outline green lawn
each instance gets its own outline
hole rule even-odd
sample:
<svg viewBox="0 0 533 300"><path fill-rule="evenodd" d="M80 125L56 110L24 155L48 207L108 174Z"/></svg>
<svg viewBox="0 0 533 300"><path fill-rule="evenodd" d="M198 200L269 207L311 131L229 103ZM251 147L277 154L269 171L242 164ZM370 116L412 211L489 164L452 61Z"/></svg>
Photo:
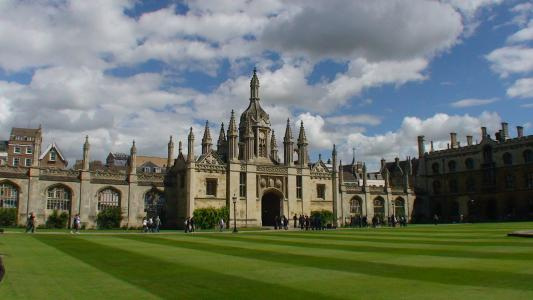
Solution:
<svg viewBox="0 0 533 300"><path fill-rule="evenodd" d="M283 232L197 233L188 235L178 232L157 235L113 232L102 234L94 232L75 235L46 232L30 235L15 231L0 235L0 247L7 273L0 285L0 299L225 299L397 299L413 298L426 299L533 299L533 239L506 237L506 232L522 229L533 229L533 223L498 223L500 224L424 225L400 228L358 229L315 232Z"/></svg>

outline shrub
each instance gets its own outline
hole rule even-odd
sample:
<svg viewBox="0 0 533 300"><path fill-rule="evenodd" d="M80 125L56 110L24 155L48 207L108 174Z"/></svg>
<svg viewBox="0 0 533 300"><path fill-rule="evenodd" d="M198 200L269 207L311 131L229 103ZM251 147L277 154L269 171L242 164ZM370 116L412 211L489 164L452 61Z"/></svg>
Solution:
<svg viewBox="0 0 533 300"><path fill-rule="evenodd" d="M331 211L325 210L321 210L319 211L312 211L311 213L311 217L312 219L316 217L317 216L319 216L321 223L320 225L323 226L326 224L332 224L333 222L333 214Z"/></svg>
<svg viewBox="0 0 533 300"><path fill-rule="evenodd" d="M218 225L220 218L224 219L225 223L228 224L229 216L229 211L227 207L223 207L218 209L211 207L206 208L200 208L195 210L193 214L194 221L196 226L202 229L210 229L214 228Z"/></svg>
<svg viewBox="0 0 533 300"><path fill-rule="evenodd" d="M110 207L102 210L98 213L97 218L97 228L100 229L106 229L119 228L122 220L122 212L120 207Z"/></svg>
<svg viewBox="0 0 533 300"><path fill-rule="evenodd" d="M48 216L46 223L46 228L66 228L69 220L69 216L67 212L62 212L59 214L57 210L54 210L51 215Z"/></svg>
<svg viewBox="0 0 533 300"><path fill-rule="evenodd" d="M0 226L15 226L16 224L17 213L16 208L0 208Z"/></svg>

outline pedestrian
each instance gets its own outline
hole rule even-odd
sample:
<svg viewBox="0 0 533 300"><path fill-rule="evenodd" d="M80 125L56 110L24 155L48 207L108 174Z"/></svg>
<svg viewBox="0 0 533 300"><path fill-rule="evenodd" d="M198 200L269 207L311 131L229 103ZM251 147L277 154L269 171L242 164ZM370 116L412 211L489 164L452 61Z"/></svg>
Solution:
<svg viewBox="0 0 533 300"><path fill-rule="evenodd" d="M148 226L149 232L153 232L154 230L154 225L153 218L149 218L148 222Z"/></svg>
<svg viewBox="0 0 533 300"><path fill-rule="evenodd" d="M286 218L283 214L284 229L287 230L288 230L289 222L288 218Z"/></svg>
<svg viewBox="0 0 533 300"><path fill-rule="evenodd" d="M298 219L297 214L294 214L293 220L294 222L294 228L297 228L297 221Z"/></svg>
<svg viewBox="0 0 533 300"><path fill-rule="evenodd" d="M194 232L195 230L195 228L194 217L191 217L190 220L190 230L189 228L190 232Z"/></svg>
<svg viewBox="0 0 533 300"><path fill-rule="evenodd" d="M189 222L189 218L186 218L184 222L184 232L187 233L189 232L189 228L190 224Z"/></svg>
<svg viewBox="0 0 533 300"><path fill-rule="evenodd" d="M437 214L435 214L433 218L434 222L434 225L437 225L439 220L439 218Z"/></svg>
<svg viewBox="0 0 533 300"><path fill-rule="evenodd" d="M27 231L25 232L29 232L33 233L35 232L36 222L35 214L32 212L31 212L28 218L28 222Z"/></svg>
<svg viewBox="0 0 533 300"><path fill-rule="evenodd" d="M225 226L225 223L222 217L219 222L219 231L221 232L223 231Z"/></svg>
<svg viewBox="0 0 533 300"><path fill-rule="evenodd" d="M31 214L32 213L28 214L27 218L26 227L26 233L30 232L31 230Z"/></svg>
<svg viewBox="0 0 533 300"><path fill-rule="evenodd" d="M76 214L73 220L73 226L74 232L71 229L71 233L73 233L79 234L79 231L81 223L80 215L78 214Z"/></svg>
<svg viewBox="0 0 533 300"><path fill-rule="evenodd" d="M146 233L148 232L148 222L145 216L143 219L142 225L143 223L143 232Z"/></svg>
<svg viewBox="0 0 533 300"><path fill-rule="evenodd" d="M305 222L304 220L305 224L305 230L308 231L309 229L310 224L310 220L308 215L305 215Z"/></svg>
<svg viewBox="0 0 533 300"><path fill-rule="evenodd" d="M160 231L160 227L162 224L160 217L157 214L155 221L155 228L156 232L159 232Z"/></svg>
<svg viewBox="0 0 533 300"><path fill-rule="evenodd" d="M300 229L303 230L304 228L304 227L305 223L304 225L305 220L303 215L300 215L299 220Z"/></svg>

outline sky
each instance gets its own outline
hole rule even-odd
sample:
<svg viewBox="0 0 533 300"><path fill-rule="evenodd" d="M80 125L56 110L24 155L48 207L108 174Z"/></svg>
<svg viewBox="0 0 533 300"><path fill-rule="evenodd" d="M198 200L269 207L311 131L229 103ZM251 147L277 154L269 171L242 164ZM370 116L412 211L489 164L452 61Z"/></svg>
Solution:
<svg viewBox="0 0 533 300"><path fill-rule="evenodd" d="M261 104L269 114L280 148L287 117L291 120L294 135L303 120L309 142L311 160L330 157L334 143L344 164L351 162L354 148L357 160L376 168L382 157L388 160L417 155L417 135L424 135L427 143L434 140L435 148L447 148L450 132L457 132L460 143L466 145L466 134L479 140L481 126L486 126L491 134L501 128L501 122L509 122L511 137L516 136L515 126L524 126L526 134L531 134L533 103L533 2L521 0L345 0L318 1L314 0L146 1L109 0L77 1L1 0L0 5L0 139L8 139L11 127L43 127L44 147L54 141L71 163L81 158L84 138L88 134L91 147L91 159L104 160L109 152L128 152L134 139L139 155L166 156L169 136L186 145L188 129L193 126L198 152L206 119L216 142L221 122L228 123L232 108L239 115L249 103L249 83L254 66L259 74Z"/></svg>

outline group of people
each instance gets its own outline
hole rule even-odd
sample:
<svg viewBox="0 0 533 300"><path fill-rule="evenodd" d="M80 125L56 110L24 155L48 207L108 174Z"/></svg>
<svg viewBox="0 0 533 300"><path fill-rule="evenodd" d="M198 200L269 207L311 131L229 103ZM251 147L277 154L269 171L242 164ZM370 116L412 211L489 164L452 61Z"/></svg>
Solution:
<svg viewBox="0 0 533 300"><path fill-rule="evenodd" d="M195 231L195 228L194 217L188 217L184 222L184 229L185 233L191 233Z"/></svg>
<svg viewBox="0 0 533 300"><path fill-rule="evenodd" d="M160 231L160 227L162 224L161 220L160 220L159 216L156 216L155 219L151 217L149 218L143 218L143 232L147 233L150 232L158 232Z"/></svg>
<svg viewBox="0 0 533 300"><path fill-rule="evenodd" d="M320 215L311 216L305 215L300 215L299 217L295 214L293 217L294 225L295 229L297 227L296 224L298 221L298 227L302 230L323 230L327 229L323 226L322 222L323 223Z"/></svg>
<svg viewBox="0 0 533 300"><path fill-rule="evenodd" d="M36 218L34 213L32 211L28 216L26 226L26 233L30 233L29 232L33 233L35 232L36 224Z"/></svg>
<svg viewBox="0 0 533 300"><path fill-rule="evenodd" d="M395 227L398 225L401 227L406 227L408 222L407 218L405 216L401 216L397 217L394 215L387 217L386 223L385 220L382 216L374 215L371 220L371 224L373 228L387 225L390 227ZM369 225L368 220L366 215L362 216L358 215L350 218L350 227L367 228Z"/></svg>
<svg viewBox="0 0 533 300"><path fill-rule="evenodd" d="M281 216L275 216L274 220L275 228L276 230L281 229L289 230L288 229L289 220L283 215Z"/></svg>

